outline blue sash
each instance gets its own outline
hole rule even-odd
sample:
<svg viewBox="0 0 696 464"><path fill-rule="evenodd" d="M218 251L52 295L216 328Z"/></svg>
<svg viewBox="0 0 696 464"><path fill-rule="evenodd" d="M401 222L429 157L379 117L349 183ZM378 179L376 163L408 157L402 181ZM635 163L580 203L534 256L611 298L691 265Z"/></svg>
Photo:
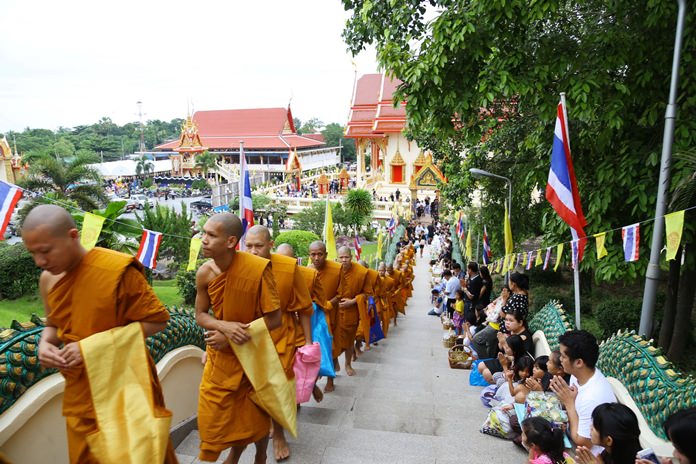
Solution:
<svg viewBox="0 0 696 464"><path fill-rule="evenodd" d="M321 361L319 375L321 376L336 377L333 361L332 354L332 348L333 338L329 331L325 315L322 309L313 302L313 313L311 319L312 335L312 339L320 344L321 352Z"/></svg>
<svg viewBox="0 0 696 464"><path fill-rule="evenodd" d="M376 309L376 305L373 297L369 295L368 302L368 315L370 319L370 343L372 344L381 340L385 337L381 327L381 321L379 317Z"/></svg>

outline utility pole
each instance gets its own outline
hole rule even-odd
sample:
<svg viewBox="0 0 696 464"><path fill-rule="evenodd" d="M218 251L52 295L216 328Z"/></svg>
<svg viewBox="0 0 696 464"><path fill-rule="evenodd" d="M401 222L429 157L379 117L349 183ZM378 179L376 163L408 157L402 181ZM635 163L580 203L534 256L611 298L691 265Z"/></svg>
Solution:
<svg viewBox="0 0 696 464"><path fill-rule="evenodd" d="M142 157L144 150L144 132L142 116L143 116L142 109L142 103L143 102L139 101L137 102L138 108L139 121L140 131L140 139L139 150Z"/></svg>

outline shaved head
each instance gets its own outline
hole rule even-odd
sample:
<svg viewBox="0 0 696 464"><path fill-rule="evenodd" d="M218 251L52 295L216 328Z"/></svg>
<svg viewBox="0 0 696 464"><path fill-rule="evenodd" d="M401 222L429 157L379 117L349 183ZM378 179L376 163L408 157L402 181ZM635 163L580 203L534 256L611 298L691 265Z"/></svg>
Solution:
<svg viewBox="0 0 696 464"><path fill-rule="evenodd" d="M220 224L222 228L222 232L228 236L233 236L239 239L243 233L243 226L241 221L238 216L228 212L220 213L211 216L207 221Z"/></svg>
<svg viewBox="0 0 696 464"><path fill-rule="evenodd" d="M249 228L247 232L247 236L253 235L254 236L262 239L266 241L271 241L272 238L269 230L267 227L260 225L255 225Z"/></svg>
<svg viewBox="0 0 696 464"><path fill-rule="evenodd" d="M346 254L346 253L350 256L352 256L352 251L349 247L345 246L341 246L338 250L338 254Z"/></svg>
<svg viewBox="0 0 696 464"><path fill-rule="evenodd" d="M45 204L34 207L26 217L22 225L22 233L24 234L35 230L42 226L45 226L45 230L53 236L60 236L67 235L71 229L78 229L74 220L67 210L59 206L50 204Z"/></svg>
<svg viewBox="0 0 696 464"><path fill-rule="evenodd" d="M286 243L284 243L277 246L276 253L290 257L295 258L295 252L293 248L290 244Z"/></svg>
<svg viewBox="0 0 696 464"><path fill-rule="evenodd" d="M383 271L381 270L386 270L387 268L385 263L384 262L380 262L378 266L378 270Z"/></svg>
<svg viewBox="0 0 696 464"><path fill-rule="evenodd" d="M310 251L314 250L322 252L327 252L325 244L321 241L314 241L309 245L309 249Z"/></svg>
<svg viewBox="0 0 696 464"><path fill-rule="evenodd" d="M338 250L337 257L339 261L345 270L349 270L352 265L352 253L350 248L346 246L341 246Z"/></svg>

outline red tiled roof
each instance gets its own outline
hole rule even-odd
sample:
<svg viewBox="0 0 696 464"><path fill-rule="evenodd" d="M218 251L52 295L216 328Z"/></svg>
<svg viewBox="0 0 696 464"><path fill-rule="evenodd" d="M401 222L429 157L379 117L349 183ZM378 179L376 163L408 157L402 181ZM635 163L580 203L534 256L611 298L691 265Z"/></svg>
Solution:
<svg viewBox="0 0 696 464"><path fill-rule="evenodd" d="M347 126L346 137L352 138L365 137L381 137L386 133L401 132L405 126L406 122L405 101L394 109L392 101L394 92L402 81L389 78L382 74L368 74L361 77L357 82L354 90L353 103L350 114L350 118Z"/></svg>
<svg viewBox="0 0 696 464"><path fill-rule="evenodd" d="M197 126L202 144L211 150L222 149L239 149L239 141L243 141L246 149L279 149L286 150L290 148L319 148L326 144L320 134L297 135L289 108L263 108L261 109L248 109L226 110L198 111L194 113L193 119ZM178 147L179 141L175 140L156 146L155 150L167 151Z"/></svg>

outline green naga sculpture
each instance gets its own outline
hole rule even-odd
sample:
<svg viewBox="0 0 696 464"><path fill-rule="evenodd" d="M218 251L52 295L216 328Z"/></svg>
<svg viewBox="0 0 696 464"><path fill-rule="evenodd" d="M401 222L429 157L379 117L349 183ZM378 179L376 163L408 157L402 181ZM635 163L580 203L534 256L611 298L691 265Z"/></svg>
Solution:
<svg viewBox="0 0 696 464"><path fill-rule="evenodd" d="M568 331L574 328L567 315L558 301L553 300L548 303L539 311L535 315L529 324L529 328L532 333L541 330L545 335L548 343L551 350L555 350L559 349L558 337Z"/></svg>
<svg viewBox="0 0 696 464"><path fill-rule="evenodd" d="M29 322L21 323L14 321L9 329L0 329L0 414L9 409L22 394L30 387L46 376L56 373L57 369L46 369L41 366L38 360L38 344L45 324L43 320L34 314ZM193 345L205 350L203 329L196 325L194 312L169 307L170 319L165 329L147 339L146 344L155 362L159 362L167 353L177 348L189 345Z"/></svg>
<svg viewBox="0 0 696 464"><path fill-rule="evenodd" d="M597 367L607 376L614 377L626 387L653 432L658 436L667 440L662 426L666 418L679 410L696 406L696 382L692 376L687 376L677 370L662 354L661 350L652 346L649 342L634 332L619 332L601 343Z"/></svg>

